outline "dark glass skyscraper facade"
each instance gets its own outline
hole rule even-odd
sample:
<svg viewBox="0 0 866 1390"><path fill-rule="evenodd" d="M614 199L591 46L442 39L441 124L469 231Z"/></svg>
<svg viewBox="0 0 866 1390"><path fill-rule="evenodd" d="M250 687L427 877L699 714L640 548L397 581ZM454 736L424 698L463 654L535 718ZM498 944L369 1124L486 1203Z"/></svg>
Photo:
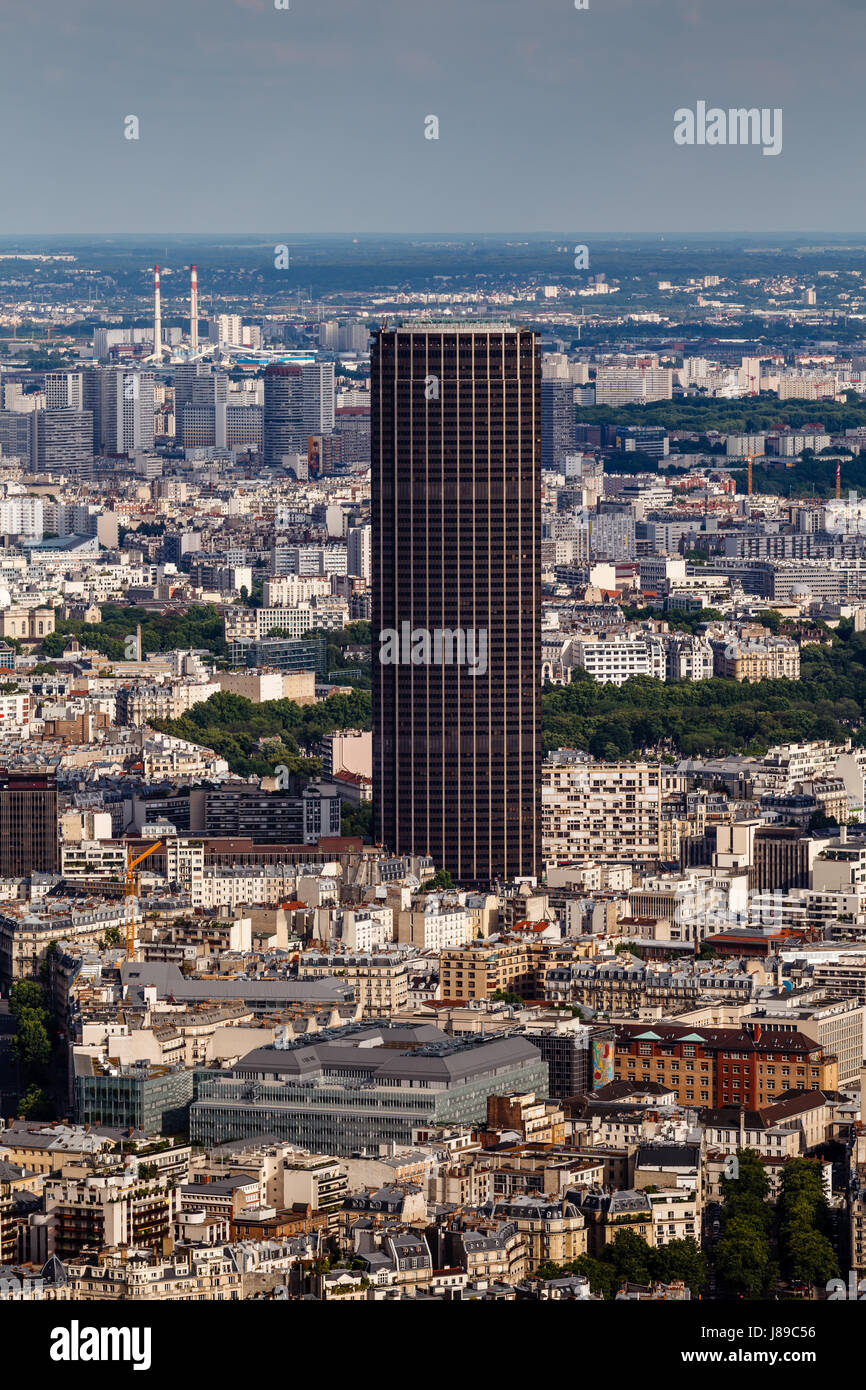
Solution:
<svg viewBox="0 0 866 1390"><path fill-rule="evenodd" d="M21 772L0 770L0 877L28 877L33 872L56 873L59 865L57 795L55 779L53 773Z"/></svg>
<svg viewBox="0 0 866 1390"><path fill-rule="evenodd" d="M538 335L499 323L426 323L380 329L374 336L372 370L373 631L374 809L376 838L395 853L426 853L461 882L483 884L498 878L537 874L540 866L540 474L541 386Z"/></svg>

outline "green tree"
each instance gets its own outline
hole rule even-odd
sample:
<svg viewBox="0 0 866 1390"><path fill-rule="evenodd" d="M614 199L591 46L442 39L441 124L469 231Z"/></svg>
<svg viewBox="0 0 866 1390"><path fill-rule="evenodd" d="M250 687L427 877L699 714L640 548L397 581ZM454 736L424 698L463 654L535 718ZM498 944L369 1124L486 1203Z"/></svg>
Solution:
<svg viewBox="0 0 866 1390"><path fill-rule="evenodd" d="M570 1264L570 1271L589 1280L591 1291L596 1294L601 1294L605 1300L613 1300L620 1285L616 1272L610 1263L585 1255L581 1255Z"/></svg>
<svg viewBox="0 0 866 1390"><path fill-rule="evenodd" d="M653 1278L665 1283L680 1281L687 1285L695 1295L707 1286L708 1276L707 1261L697 1242L691 1236L684 1239L670 1241L651 1250L651 1267Z"/></svg>
<svg viewBox="0 0 866 1390"><path fill-rule="evenodd" d="M770 1280L772 1269L768 1236L763 1228L743 1215L726 1221L723 1233L716 1248L715 1257L716 1272L731 1289L755 1297L766 1288Z"/></svg>
<svg viewBox="0 0 866 1390"><path fill-rule="evenodd" d="M343 800L341 810L341 834L345 836L359 836L366 842L372 841L373 809L372 801L362 801L358 806Z"/></svg>
<svg viewBox="0 0 866 1390"><path fill-rule="evenodd" d="M812 1228L793 1232L788 1239L786 1245L785 1259L788 1276L792 1281L800 1281L810 1284L824 1285L839 1274L839 1266L833 1247L827 1237Z"/></svg>
<svg viewBox="0 0 866 1390"><path fill-rule="evenodd" d="M23 1010L38 1011L45 1011L45 998L42 986L36 981L21 978L12 985L9 995L10 1012L16 1016Z"/></svg>
<svg viewBox="0 0 866 1390"><path fill-rule="evenodd" d="M25 1118L39 1120L50 1120L55 1118L54 1108L46 1092L33 1082L18 1100L16 1104L17 1114Z"/></svg>
<svg viewBox="0 0 866 1390"><path fill-rule="evenodd" d="M453 890L455 886L451 875L446 869L439 869L433 877L425 881L423 885L424 891L447 890L445 891Z"/></svg>
<svg viewBox="0 0 866 1390"><path fill-rule="evenodd" d="M48 1065L51 1055L51 1043L42 1015L33 1010L25 1009L16 1016L16 1032L12 1042L12 1051L27 1076L40 1072Z"/></svg>
<svg viewBox="0 0 866 1390"><path fill-rule="evenodd" d="M651 1250L647 1242L634 1231L627 1229L618 1230L614 1240L605 1246L600 1256L602 1262L610 1264L614 1270L619 1283L629 1282L648 1284L651 1280Z"/></svg>

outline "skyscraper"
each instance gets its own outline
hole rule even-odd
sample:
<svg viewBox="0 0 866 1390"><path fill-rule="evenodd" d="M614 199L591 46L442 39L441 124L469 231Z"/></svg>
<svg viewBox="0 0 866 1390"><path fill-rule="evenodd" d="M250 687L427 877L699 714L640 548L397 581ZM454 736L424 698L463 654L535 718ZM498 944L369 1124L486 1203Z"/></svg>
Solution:
<svg viewBox="0 0 866 1390"><path fill-rule="evenodd" d="M304 425L307 434L330 434L334 431L335 417L334 363L315 361L301 364Z"/></svg>
<svg viewBox="0 0 866 1390"><path fill-rule="evenodd" d="M574 452L575 430L574 387L571 380L549 377L542 380L541 391L542 432L541 437L541 461L544 468L561 470L566 456Z"/></svg>
<svg viewBox="0 0 866 1390"><path fill-rule="evenodd" d="M35 411L28 417L31 425L30 460L31 471L35 473L59 472L73 479L91 478L93 469L93 415L89 410L58 408L44 411Z"/></svg>
<svg viewBox="0 0 866 1390"><path fill-rule="evenodd" d="M304 425L303 380L301 367L282 363L271 363L264 371L263 452L264 462L267 467L280 467L284 456L307 451L307 437Z"/></svg>
<svg viewBox="0 0 866 1390"><path fill-rule="evenodd" d="M120 455L139 450L152 450L154 441L154 400L155 380L153 372L111 367L87 369L84 374L84 405L93 415L93 450L111 455Z"/></svg>
<svg viewBox="0 0 866 1390"><path fill-rule="evenodd" d="M80 411L83 407L83 373L55 372L46 374L45 379L46 410L71 409Z"/></svg>
<svg viewBox="0 0 866 1390"><path fill-rule="evenodd" d="M59 859L58 844L57 792L54 775L47 773L0 771L0 876L6 878L25 877L34 872L56 873Z"/></svg>
<svg viewBox="0 0 866 1390"><path fill-rule="evenodd" d="M173 373L175 396L175 431L177 440L185 447L208 445L227 448L227 410L229 379L227 372L214 370L210 363L180 364Z"/></svg>
<svg viewBox="0 0 866 1390"><path fill-rule="evenodd" d="M17 457L27 469L30 465L32 442L32 426L31 419L33 412L6 410L0 410L0 455L7 461Z"/></svg>
<svg viewBox="0 0 866 1390"><path fill-rule="evenodd" d="M347 574L363 578L369 585L371 577L371 547L372 539L371 528L368 524L349 528L347 532Z"/></svg>
<svg viewBox="0 0 866 1390"><path fill-rule="evenodd" d="M374 336L372 367L372 456L374 636L374 837L396 853L426 853L464 883L538 873L540 853L540 474L541 374L537 334L500 323L426 323L379 329Z"/></svg>

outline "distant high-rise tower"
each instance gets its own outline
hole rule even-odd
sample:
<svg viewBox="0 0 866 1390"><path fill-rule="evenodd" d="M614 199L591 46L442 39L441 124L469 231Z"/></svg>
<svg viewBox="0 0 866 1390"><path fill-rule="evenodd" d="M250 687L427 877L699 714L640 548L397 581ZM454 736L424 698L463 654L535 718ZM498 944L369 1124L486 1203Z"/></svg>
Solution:
<svg viewBox="0 0 866 1390"><path fill-rule="evenodd" d="M93 416L90 411L56 408L44 411L35 411L28 417L31 428L30 451L30 468L33 473L60 473L72 480L90 479L93 471Z"/></svg>
<svg viewBox="0 0 866 1390"><path fill-rule="evenodd" d="M363 578L369 585L371 578L371 527L366 525L347 528L347 574Z"/></svg>
<svg viewBox="0 0 866 1390"><path fill-rule="evenodd" d="M59 861L58 840L57 793L54 774L32 772L0 771L0 876L7 878L27 877L34 872L56 873Z"/></svg>
<svg viewBox="0 0 866 1390"><path fill-rule="evenodd" d="M107 427L105 446L108 453L123 454L153 449L154 440L154 400L155 382L152 372L118 370L109 384L108 406L104 422Z"/></svg>
<svg viewBox="0 0 866 1390"><path fill-rule="evenodd" d="M301 364L304 419L304 428L308 434L330 434L334 432L335 418L334 362L315 361Z"/></svg>
<svg viewBox="0 0 866 1390"><path fill-rule="evenodd" d="M375 332L372 365L373 634L374 837L396 854L428 854L459 881L483 884L497 878L536 875L540 867L540 477L541 371L537 334L503 324L427 322Z"/></svg>
<svg viewBox="0 0 866 1390"><path fill-rule="evenodd" d="M46 410L68 409L79 410L83 409L83 384L84 378L82 373L62 372L46 373L45 382Z"/></svg>
<svg viewBox="0 0 866 1390"><path fill-rule="evenodd" d="M264 465L279 468L284 456L307 451L307 435L304 422L303 380L301 367L282 363L271 363L264 371L263 451Z"/></svg>
<svg viewBox="0 0 866 1390"><path fill-rule="evenodd" d="M566 456L574 452L575 440L574 386L570 379L544 378L541 385L541 461L544 468L561 470Z"/></svg>

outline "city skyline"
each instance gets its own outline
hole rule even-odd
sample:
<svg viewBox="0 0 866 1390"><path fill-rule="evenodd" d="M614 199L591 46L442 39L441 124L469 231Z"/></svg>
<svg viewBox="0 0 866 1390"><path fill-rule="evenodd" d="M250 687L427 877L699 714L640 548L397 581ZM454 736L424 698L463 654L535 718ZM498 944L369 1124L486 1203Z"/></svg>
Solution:
<svg viewBox="0 0 866 1390"><path fill-rule="evenodd" d="M0 112L5 180L0 220L0 1305L17 1304L33 1363L89 1361L200 1381L226 1377L225 1344L275 1346L282 1302L303 1336L320 1304L501 1303L576 1303L592 1358L636 1381L650 1361L664 1377L717 1364L839 1375L852 1327L826 1304L866 1298L866 191L857 169L865 0L232 0L140 6L0 3ZM190 1334L177 1346L177 1303L187 1304Z"/></svg>

